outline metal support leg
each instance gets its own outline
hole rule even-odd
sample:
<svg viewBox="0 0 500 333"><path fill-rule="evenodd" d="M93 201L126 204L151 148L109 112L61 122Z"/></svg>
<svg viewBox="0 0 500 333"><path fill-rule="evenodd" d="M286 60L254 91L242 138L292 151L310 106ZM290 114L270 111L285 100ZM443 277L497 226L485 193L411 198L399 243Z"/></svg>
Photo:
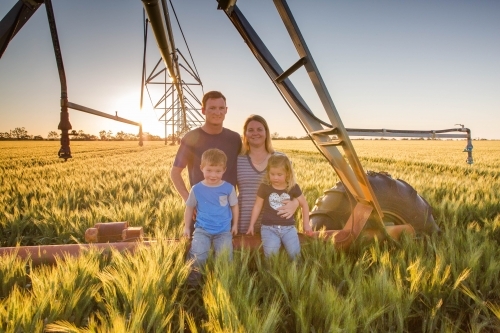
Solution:
<svg viewBox="0 0 500 333"><path fill-rule="evenodd" d="M46 9L53 45L57 65L58 69L61 88L61 109L60 122L57 128L61 130L61 147L57 156L66 160L72 157L70 147L69 132L72 128L69 120L68 105L68 99L66 79L62 56L57 31L54 14L51 0L45 0Z"/></svg>

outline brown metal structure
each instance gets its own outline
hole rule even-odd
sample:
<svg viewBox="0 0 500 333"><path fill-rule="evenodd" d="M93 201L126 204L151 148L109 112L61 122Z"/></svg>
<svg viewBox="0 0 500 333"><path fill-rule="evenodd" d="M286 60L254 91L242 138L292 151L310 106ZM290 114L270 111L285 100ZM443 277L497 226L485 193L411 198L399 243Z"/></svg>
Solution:
<svg viewBox="0 0 500 333"><path fill-rule="evenodd" d="M170 20L170 14L166 1L161 1L161 7L161 11L166 19L164 28L160 22L156 22L160 35L156 38L166 38L161 42L170 53L161 53L161 57L149 74L146 75L146 53L148 42L148 31L150 24L150 20L144 16L144 40L143 73L141 92L141 107L143 103L144 93L145 88L154 110L161 110L162 114L158 120L164 123L165 131L165 145L171 137L171 145L177 143L184 134L191 129L203 125L205 119L201 113L201 101L191 87L200 87L203 95L203 85L193 60L179 21L171 1L170 6L178 25L191 59L191 64L175 45L173 30ZM148 6L156 7L160 5L158 0L155 4L148 2ZM185 82L185 76L190 77L193 81ZM167 61L163 61L163 57L167 57ZM173 80L171 75L176 75ZM167 34L163 33L166 28ZM169 128L171 134L168 136ZM163 63L164 67L159 65Z"/></svg>
<svg viewBox="0 0 500 333"><path fill-rule="evenodd" d="M58 260L79 256L87 251L96 250L100 251L104 254L108 254L112 251L125 252L132 252L141 246L154 246L156 241L142 240L142 227L128 227L128 222L110 222L106 223L98 223L95 227L87 229L85 237L87 244L46 245L13 247L0 247L0 256L16 255L20 260L31 260L32 265L56 264ZM309 235L299 234L299 239L302 244L318 238L332 242L333 246L342 249L348 248L361 232L352 225L352 230L328 231L314 232ZM384 233L379 229L367 229L362 234L363 242L369 242L376 238L381 241L387 239L399 240L404 233L410 236L415 234L413 229L410 225L389 226ZM247 249L260 250L262 242L259 235L238 235L233 238L233 245L235 249ZM187 250L191 243L186 242ZM173 242L179 242L182 240L169 240Z"/></svg>
<svg viewBox="0 0 500 333"><path fill-rule="evenodd" d="M57 245L26 246L18 247L4 247L0 248L0 256L11 255L15 255L23 260L31 260L33 266L44 264L55 264L58 259L63 259L66 257L75 257L80 255L86 251L93 249L109 253L113 249L122 252L127 251L132 252L140 245L148 246L155 242L147 241L141 242L128 242L106 243L77 244Z"/></svg>

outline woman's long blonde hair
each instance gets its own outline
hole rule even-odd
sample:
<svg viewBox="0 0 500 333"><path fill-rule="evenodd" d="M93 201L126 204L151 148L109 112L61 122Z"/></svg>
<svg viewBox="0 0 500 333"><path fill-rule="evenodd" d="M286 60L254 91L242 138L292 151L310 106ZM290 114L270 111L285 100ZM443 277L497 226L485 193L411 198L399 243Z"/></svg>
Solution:
<svg viewBox="0 0 500 333"><path fill-rule="evenodd" d="M286 191L290 191L292 187L296 185L296 178L292 167L291 162L286 155L282 154L274 154L269 158L267 167L263 182L269 185L271 185L269 176L270 168L283 168L286 174L286 180L287 184Z"/></svg>
<svg viewBox="0 0 500 333"><path fill-rule="evenodd" d="M274 153L274 149L272 145L271 137L268 125L265 119L261 116L252 114L246 119L243 127L243 131L242 146L240 154L243 155L247 155L250 151L250 146L246 134L247 129L248 125L251 121L256 121L260 123L264 126L266 133L265 146L267 153Z"/></svg>

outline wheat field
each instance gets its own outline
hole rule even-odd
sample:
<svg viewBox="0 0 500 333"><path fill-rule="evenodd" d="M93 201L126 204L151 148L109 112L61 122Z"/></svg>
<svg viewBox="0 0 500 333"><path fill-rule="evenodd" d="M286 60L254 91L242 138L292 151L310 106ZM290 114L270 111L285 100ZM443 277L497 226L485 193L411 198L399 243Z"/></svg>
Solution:
<svg viewBox="0 0 500 333"><path fill-rule="evenodd" d="M183 205L169 178L169 172L177 147L158 142L146 142L143 148L135 142L71 142L73 158L65 162L57 158L59 142L0 141L0 246L84 243L84 231L99 222L126 221L132 226L142 226L147 236L155 238L157 243L148 247L140 247L134 254L114 252L105 256L95 249L77 258L61 258L55 266L32 266L29 260L22 260L13 255L0 257L0 332L465 332L500 332L500 141L474 141L474 165L466 165L465 141L403 140L354 140L354 145L365 170L384 171L411 184L430 204L442 234L414 239L405 238L398 244L377 242L343 251L324 241L312 241L303 246L301 260L291 263L283 253L266 261L259 251L237 250L231 263L223 257L209 259L200 286L190 287L187 283L189 267L185 260L185 243L167 241L181 236ZM285 152L292 159L298 180L311 208L323 191L334 186L338 178L326 161L309 141L278 141L273 142L276 149Z"/></svg>

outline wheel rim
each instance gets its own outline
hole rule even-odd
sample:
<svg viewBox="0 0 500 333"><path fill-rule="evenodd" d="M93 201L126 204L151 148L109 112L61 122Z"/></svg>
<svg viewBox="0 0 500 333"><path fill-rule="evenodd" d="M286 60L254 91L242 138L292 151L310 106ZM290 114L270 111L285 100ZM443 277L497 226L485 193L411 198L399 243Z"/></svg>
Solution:
<svg viewBox="0 0 500 333"><path fill-rule="evenodd" d="M383 222L385 226L396 225L400 225L407 224L403 217L402 217L398 214L391 212L383 211L384 216L383 218Z"/></svg>

